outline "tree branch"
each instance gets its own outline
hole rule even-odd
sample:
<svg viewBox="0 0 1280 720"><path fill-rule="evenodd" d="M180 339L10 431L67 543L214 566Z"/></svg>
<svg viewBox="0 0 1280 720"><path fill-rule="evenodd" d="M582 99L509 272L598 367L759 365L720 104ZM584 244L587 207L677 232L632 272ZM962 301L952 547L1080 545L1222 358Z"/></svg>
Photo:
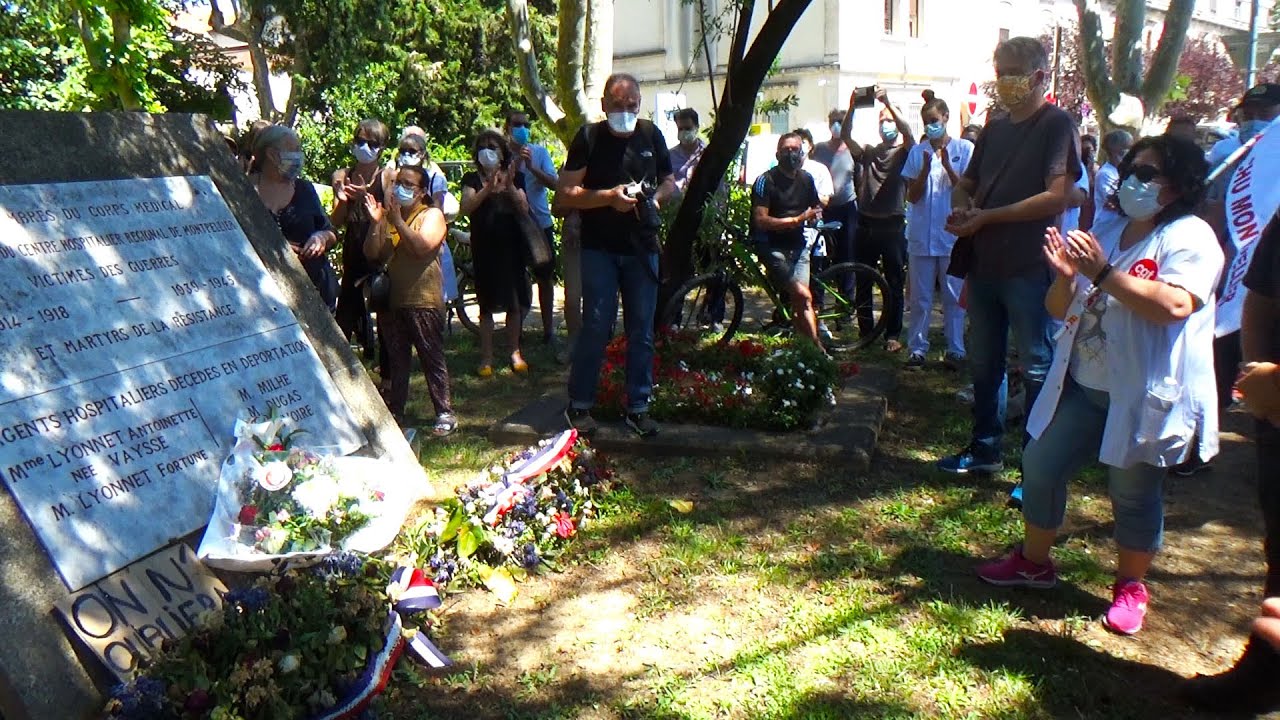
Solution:
<svg viewBox="0 0 1280 720"><path fill-rule="evenodd" d="M565 114L562 124L575 130L586 121L586 98L584 84L584 53L586 49L588 0L561 0L559 4L557 62L555 77L556 98Z"/></svg>
<svg viewBox="0 0 1280 720"><path fill-rule="evenodd" d="M585 99L582 110L584 122L604 116L599 101L603 96L604 84L612 71L614 43L614 0L589 0L587 7L586 36L584 40L583 94Z"/></svg>
<svg viewBox="0 0 1280 720"><path fill-rule="evenodd" d="M1115 28L1112 50L1112 76L1120 92L1137 96L1141 93L1143 70L1142 66L1143 60L1142 36L1147 8L1144 0L1116 0L1115 17Z"/></svg>
<svg viewBox="0 0 1280 720"><path fill-rule="evenodd" d="M707 33L707 10L705 0L698 0L698 6L700 22L701 44L704 54L707 67L707 77L710 88L711 98L713 105L718 97L714 79L714 72L715 68Z"/></svg>
<svg viewBox="0 0 1280 720"><path fill-rule="evenodd" d="M1177 74L1179 61L1183 51L1196 0L1171 0L1165 16L1163 30L1141 89L1141 97L1147 117L1154 116L1166 99Z"/></svg>
<svg viewBox="0 0 1280 720"><path fill-rule="evenodd" d="M1080 29L1079 36L1081 69L1084 75L1086 93L1094 109L1095 113L1103 127L1109 129L1108 116L1119 100L1119 90L1111 79L1107 62L1105 43L1103 39L1101 19L1095 2L1091 6L1091 0L1075 0L1078 12Z"/></svg>
<svg viewBox="0 0 1280 720"><path fill-rule="evenodd" d="M518 61L522 89L527 100L540 118L560 134L560 127L565 118L565 113L546 91L540 79L531 34L527 0L508 0L507 5L508 18L515 51Z"/></svg>

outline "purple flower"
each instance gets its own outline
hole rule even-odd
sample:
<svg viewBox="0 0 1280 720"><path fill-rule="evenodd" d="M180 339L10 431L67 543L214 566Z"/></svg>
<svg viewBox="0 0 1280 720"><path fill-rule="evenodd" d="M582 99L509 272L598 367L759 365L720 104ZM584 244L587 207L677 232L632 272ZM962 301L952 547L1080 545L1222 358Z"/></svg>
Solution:
<svg viewBox="0 0 1280 720"><path fill-rule="evenodd" d="M556 492L556 503L557 507L563 510L570 510L572 506L569 499L563 490L557 489Z"/></svg>
<svg viewBox="0 0 1280 720"><path fill-rule="evenodd" d="M249 611L257 611L265 607L269 599L269 593L262 587L251 587L233 590L227 593L224 599L227 604L238 605Z"/></svg>
<svg viewBox="0 0 1280 720"><path fill-rule="evenodd" d="M338 552L325 555L316 566L314 572L323 577L351 577L359 575L364 568L365 560L361 555L349 552Z"/></svg>
<svg viewBox="0 0 1280 720"><path fill-rule="evenodd" d="M513 539L518 537L526 531L527 527L526 523L520 520L514 520L507 526L506 533L508 537Z"/></svg>
<svg viewBox="0 0 1280 720"><path fill-rule="evenodd" d="M534 543L527 543L524 548L522 562L524 567L531 570L538 566L541 562L540 556Z"/></svg>

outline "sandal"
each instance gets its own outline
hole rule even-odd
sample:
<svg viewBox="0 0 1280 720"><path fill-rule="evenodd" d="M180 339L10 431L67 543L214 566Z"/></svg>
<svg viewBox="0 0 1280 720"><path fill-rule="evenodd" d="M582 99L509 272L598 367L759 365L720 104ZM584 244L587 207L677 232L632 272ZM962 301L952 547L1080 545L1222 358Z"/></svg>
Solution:
<svg viewBox="0 0 1280 720"><path fill-rule="evenodd" d="M453 433L457 428L457 420L456 416L450 413L445 413L438 416L434 425L432 432L435 437L445 437Z"/></svg>
<svg viewBox="0 0 1280 720"><path fill-rule="evenodd" d="M477 371L478 376L482 378L488 378L493 376L494 372L492 366L488 364L483 364L485 365L481 365Z"/></svg>
<svg viewBox="0 0 1280 720"><path fill-rule="evenodd" d="M527 373L529 368L521 353L518 351L513 353L511 359L511 366L514 373Z"/></svg>
<svg viewBox="0 0 1280 720"><path fill-rule="evenodd" d="M895 339L891 339L885 343L885 351L891 353L899 353L904 347L901 342Z"/></svg>

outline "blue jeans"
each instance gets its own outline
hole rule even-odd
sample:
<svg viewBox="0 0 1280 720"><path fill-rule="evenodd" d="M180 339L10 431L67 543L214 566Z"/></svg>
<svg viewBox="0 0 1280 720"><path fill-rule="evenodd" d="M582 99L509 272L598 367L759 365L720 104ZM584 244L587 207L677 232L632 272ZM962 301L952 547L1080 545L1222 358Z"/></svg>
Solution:
<svg viewBox="0 0 1280 720"><path fill-rule="evenodd" d="M628 413L647 412L653 384L654 324L658 290L658 256L655 252L642 255L621 255L585 248L581 252L583 323L573 349L568 388L571 408L588 409L593 406L605 349L616 319L619 291L621 291L627 347L626 389Z"/></svg>
<svg viewBox="0 0 1280 720"><path fill-rule="evenodd" d="M1041 436L1029 443L1023 455L1023 515L1028 524L1042 529L1055 530L1062 525L1065 514L1067 484L1080 470L1096 461L1100 450L1109 402L1108 393L1083 387L1068 377L1053 418ZM1110 496L1115 524L1114 539L1122 549L1148 553L1157 551L1161 547L1164 521L1162 491L1167 469L1140 463L1130 468L1108 467Z"/></svg>
<svg viewBox="0 0 1280 720"><path fill-rule="evenodd" d="M1031 275L1004 279L968 277L968 314L970 325L968 355L974 387L974 420L973 439L976 454L983 460L997 460L1001 458L1007 398L1007 353L1010 330L1016 344L1026 383L1026 407L1029 411L1039 393L1051 363L1053 350L1049 316L1045 308L1045 299L1051 282L1048 270Z"/></svg>

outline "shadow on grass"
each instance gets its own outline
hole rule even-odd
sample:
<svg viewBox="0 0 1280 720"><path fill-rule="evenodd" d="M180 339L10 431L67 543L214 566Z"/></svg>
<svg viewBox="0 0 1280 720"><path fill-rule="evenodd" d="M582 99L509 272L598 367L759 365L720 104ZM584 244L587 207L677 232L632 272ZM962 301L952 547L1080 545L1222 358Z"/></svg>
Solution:
<svg viewBox="0 0 1280 720"><path fill-rule="evenodd" d="M1090 648L1077 640L1024 629L1008 631L1000 641L966 646L960 650L960 657L975 666L991 671L1001 671L1029 678L1035 688L1035 703L1041 711L1060 718L1073 717L1096 719L1191 718L1199 716L1180 705L1177 699L1180 676L1162 668L1119 658Z"/></svg>

